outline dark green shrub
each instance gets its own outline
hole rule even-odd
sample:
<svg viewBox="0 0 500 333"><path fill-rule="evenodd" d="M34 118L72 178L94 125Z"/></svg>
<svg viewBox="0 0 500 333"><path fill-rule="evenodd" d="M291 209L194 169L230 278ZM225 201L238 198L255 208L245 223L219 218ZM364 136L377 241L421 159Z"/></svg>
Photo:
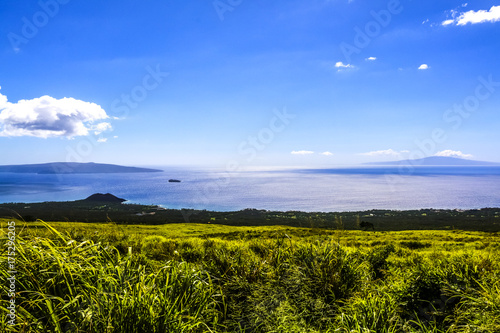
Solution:
<svg viewBox="0 0 500 333"><path fill-rule="evenodd" d="M368 254L367 259L368 263L369 263L373 273L375 279L383 278L388 267L387 264L387 259L391 253L395 252L395 248L393 244L382 246L375 248Z"/></svg>

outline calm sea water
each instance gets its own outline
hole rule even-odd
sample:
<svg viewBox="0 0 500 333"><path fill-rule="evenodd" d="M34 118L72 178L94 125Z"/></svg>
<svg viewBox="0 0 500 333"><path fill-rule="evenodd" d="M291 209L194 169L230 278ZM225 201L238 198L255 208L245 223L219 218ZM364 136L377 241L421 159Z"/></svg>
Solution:
<svg viewBox="0 0 500 333"><path fill-rule="evenodd" d="M157 204L169 208L190 208L226 211L252 208L272 210L339 211L378 209L418 209L425 208L460 209L491 207L500 207L500 167L423 167L410 170L400 170L396 168L356 168L309 170L261 171L230 173L211 171L166 168L162 173L67 175L47 175L0 173L0 202L25 202L66 201L82 199L94 193L111 193L132 203ZM169 178L181 179L182 183L168 183Z"/></svg>

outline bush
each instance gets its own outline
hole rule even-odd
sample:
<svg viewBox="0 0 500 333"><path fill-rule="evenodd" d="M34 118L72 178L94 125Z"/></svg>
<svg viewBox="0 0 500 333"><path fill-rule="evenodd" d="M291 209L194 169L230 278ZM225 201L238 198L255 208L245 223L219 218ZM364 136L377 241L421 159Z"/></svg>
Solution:
<svg viewBox="0 0 500 333"><path fill-rule="evenodd" d="M387 259L391 253L395 252L395 246L392 244L387 245L374 248L368 255L367 260L371 267L375 279L378 279L384 277L388 266Z"/></svg>

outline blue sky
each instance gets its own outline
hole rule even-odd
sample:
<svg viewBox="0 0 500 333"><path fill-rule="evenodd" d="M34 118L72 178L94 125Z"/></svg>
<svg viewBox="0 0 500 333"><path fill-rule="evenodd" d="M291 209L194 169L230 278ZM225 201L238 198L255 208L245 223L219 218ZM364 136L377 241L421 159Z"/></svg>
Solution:
<svg viewBox="0 0 500 333"><path fill-rule="evenodd" d="M344 0L274 1L250 0L190 1L95 1L57 0L25 1L6 0L0 3L0 146L3 164L67 161L112 163L134 165L205 165L235 168L261 166L301 166L318 167L439 155L500 162L500 60L500 1L378 1Z"/></svg>

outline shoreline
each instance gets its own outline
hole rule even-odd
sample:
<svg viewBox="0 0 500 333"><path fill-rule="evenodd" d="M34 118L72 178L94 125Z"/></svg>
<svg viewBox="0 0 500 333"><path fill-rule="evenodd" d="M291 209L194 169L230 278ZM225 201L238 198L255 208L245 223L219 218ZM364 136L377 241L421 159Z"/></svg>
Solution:
<svg viewBox="0 0 500 333"><path fill-rule="evenodd" d="M16 219L27 222L39 220L55 222L76 222L99 223L113 222L119 224L135 224L154 225L178 223L189 223L218 224L236 226L255 226L278 225L319 228L354 230L359 229L362 222L373 224L375 230L450 230L455 229L500 232L500 207L492 207L477 209L429 209L406 210L375 209L358 211L316 212L306 212L297 210L279 211L256 209L247 209L232 211L220 211L189 209L171 209L156 205L146 205L100 201L76 200L78 201L31 203L6 203L0 204L0 217Z"/></svg>

